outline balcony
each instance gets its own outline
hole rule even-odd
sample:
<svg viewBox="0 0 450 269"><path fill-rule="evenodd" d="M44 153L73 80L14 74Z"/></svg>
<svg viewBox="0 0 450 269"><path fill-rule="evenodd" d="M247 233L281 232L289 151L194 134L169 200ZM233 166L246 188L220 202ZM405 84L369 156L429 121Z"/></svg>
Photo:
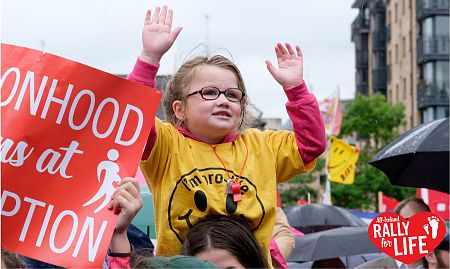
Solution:
<svg viewBox="0 0 450 269"><path fill-rule="evenodd" d="M416 0L416 12L417 20L422 20L426 18L427 17L435 15L449 15L449 1L447 0Z"/></svg>
<svg viewBox="0 0 450 269"><path fill-rule="evenodd" d="M422 83L418 85L418 108L421 109L432 106L449 106L449 87L437 87L437 85Z"/></svg>
<svg viewBox="0 0 450 269"><path fill-rule="evenodd" d="M351 37L353 41L355 35L366 32L366 34L369 30L369 18L366 18L363 13L360 13L355 19L352 23L351 27L352 31L352 35Z"/></svg>
<svg viewBox="0 0 450 269"><path fill-rule="evenodd" d="M386 28L382 28L384 29L380 31L374 31L372 34L372 50L375 51L385 51L386 49Z"/></svg>
<svg viewBox="0 0 450 269"><path fill-rule="evenodd" d="M356 92L367 96L369 91L368 92L368 88L367 84L363 84L365 83L361 84L357 84L356 87Z"/></svg>
<svg viewBox="0 0 450 269"><path fill-rule="evenodd" d="M372 72L372 83L374 92L380 92L385 94L386 93L387 83L387 69L385 68L381 68L379 69L373 69Z"/></svg>
<svg viewBox="0 0 450 269"><path fill-rule="evenodd" d="M417 63L420 64L432 60L449 60L449 36L425 37L420 36L417 40Z"/></svg>
<svg viewBox="0 0 450 269"><path fill-rule="evenodd" d="M377 1L371 3L373 3L370 9L371 14L385 14L386 10L386 7L384 2L382 1L384 0L379 0Z"/></svg>
<svg viewBox="0 0 450 269"><path fill-rule="evenodd" d="M357 49L356 54L356 58L355 56L356 64L356 68L359 69L367 69L368 67L368 51L358 51Z"/></svg>
<svg viewBox="0 0 450 269"><path fill-rule="evenodd" d="M391 66L389 65L388 64L386 68L387 72L386 70L387 76L387 82L390 82L392 76L391 72L392 72Z"/></svg>

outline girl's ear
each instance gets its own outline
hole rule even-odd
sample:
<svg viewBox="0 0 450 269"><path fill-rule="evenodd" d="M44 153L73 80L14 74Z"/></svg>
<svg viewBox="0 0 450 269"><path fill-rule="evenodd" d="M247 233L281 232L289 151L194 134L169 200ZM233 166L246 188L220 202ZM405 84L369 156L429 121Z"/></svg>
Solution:
<svg viewBox="0 0 450 269"><path fill-rule="evenodd" d="M177 100L173 102L172 107L173 110L176 118L182 122L185 118L185 114L184 111L185 111L183 102L181 100Z"/></svg>

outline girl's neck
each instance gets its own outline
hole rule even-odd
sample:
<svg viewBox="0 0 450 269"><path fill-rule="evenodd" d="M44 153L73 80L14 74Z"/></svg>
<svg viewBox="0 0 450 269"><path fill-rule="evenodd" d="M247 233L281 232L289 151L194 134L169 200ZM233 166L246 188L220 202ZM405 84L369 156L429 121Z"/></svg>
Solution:
<svg viewBox="0 0 450 269"><path fill-rule="evenodd" d="M214 138L202 136L198 134L195 134L184 128L180 126L175 126L175 127L179 132L188 137L197 141L209 144L217 144L229 142L236 140L237 134L232 132L227 134L227 135L220 137Z"/></svg>

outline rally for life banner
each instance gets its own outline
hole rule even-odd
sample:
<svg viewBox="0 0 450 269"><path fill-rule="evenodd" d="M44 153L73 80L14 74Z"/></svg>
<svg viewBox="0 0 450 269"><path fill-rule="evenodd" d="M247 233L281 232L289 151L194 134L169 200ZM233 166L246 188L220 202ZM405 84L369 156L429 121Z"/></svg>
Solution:
<svg viewBox="0 0 450 269"><path fill-rule="evenodd" d="M135 175L142 151L154 120L161 94L156 90L51 54L12 45L2 44L1 51L1 215L2 248L36 259L64 267L101 267L114 229L117 217L106 206L121 178Z"/></svg>

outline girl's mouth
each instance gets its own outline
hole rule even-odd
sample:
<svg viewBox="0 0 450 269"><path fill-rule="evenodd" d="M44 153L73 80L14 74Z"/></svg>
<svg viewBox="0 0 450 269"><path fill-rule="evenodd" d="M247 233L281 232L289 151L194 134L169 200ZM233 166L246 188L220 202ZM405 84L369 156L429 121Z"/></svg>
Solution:
<svg viewBox="0 0 450 269"><path fill-rule="evenodd" d="M213 113L214 116L230 117L231 117L231 114L227 112L222 111L220 112Z"/></svg>

